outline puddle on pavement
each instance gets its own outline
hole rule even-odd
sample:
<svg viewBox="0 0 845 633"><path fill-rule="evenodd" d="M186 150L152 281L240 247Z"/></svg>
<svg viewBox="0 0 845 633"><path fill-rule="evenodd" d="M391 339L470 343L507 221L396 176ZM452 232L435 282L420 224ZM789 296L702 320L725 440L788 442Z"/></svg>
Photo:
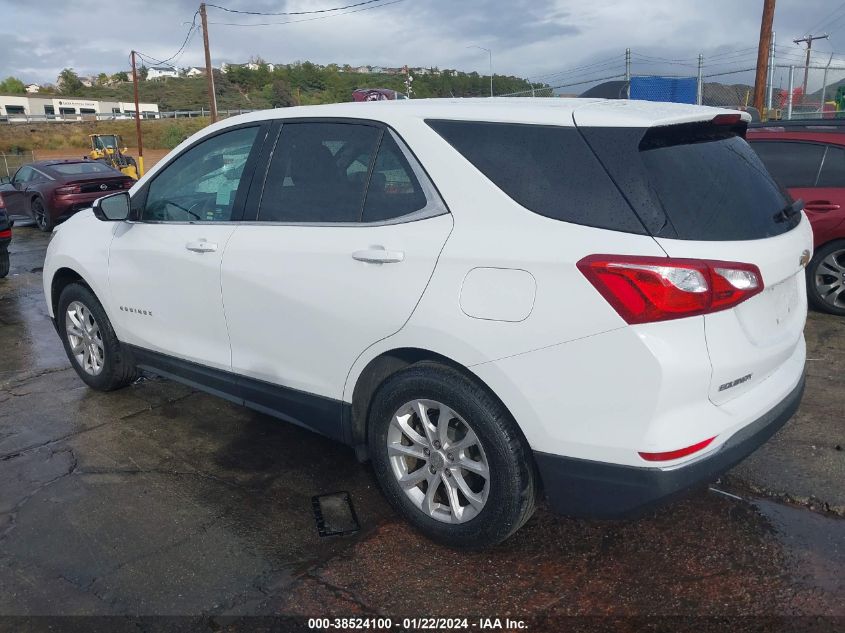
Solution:
<svg viewBox="0 0 845 633"><path fill-rule="evenodd" d="M789 571L796 582L806 586L821 589L836 601L837 615L845 615L845 605L841 604L845 592L845 519L825 515L805 509L763 499L753 498L749 500L770 523L785 552L790 565Z"/></svg>

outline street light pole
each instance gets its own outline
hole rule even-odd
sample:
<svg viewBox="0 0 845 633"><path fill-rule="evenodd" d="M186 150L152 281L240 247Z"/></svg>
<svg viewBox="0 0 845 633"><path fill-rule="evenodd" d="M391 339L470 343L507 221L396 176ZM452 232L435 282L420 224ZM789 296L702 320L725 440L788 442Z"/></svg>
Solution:
<svg viewBox="0 0 845 633"><path fill-rule="evenodd" d="M471 45L466 48L477 48L487 52L489 57L490 84L490 97L494 97L493 86L493 70L492 53L491 49L486 48L476 45Z"/></svg>

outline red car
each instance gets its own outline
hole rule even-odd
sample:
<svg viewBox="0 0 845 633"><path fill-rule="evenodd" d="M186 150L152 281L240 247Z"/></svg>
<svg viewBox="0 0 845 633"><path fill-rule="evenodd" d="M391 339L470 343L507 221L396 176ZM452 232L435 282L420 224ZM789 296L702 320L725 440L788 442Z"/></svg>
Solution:
<svg viewBox="0 0 845 633"><path fill-rule="evenodd" d="M10 180L0 185L0 196L10 216L31 216L41 230L47 232L52 230L56 223L67 218L78 210L90 207L96 199L117 190L128 189L134 184L134 180L103 163L91 160L44 160L31 163L20 168Z"/></svg>
<svg viewBox="0 0 845 633"><path fill-rule="evenodd" d="M795 199L804 199L804 208L813 228L815 254L807 267L808 297L810 304L819 310L845 317L845 121L823 120L819 121L794 121L750 125L747 134L747 139L775 179Z"/></svg>

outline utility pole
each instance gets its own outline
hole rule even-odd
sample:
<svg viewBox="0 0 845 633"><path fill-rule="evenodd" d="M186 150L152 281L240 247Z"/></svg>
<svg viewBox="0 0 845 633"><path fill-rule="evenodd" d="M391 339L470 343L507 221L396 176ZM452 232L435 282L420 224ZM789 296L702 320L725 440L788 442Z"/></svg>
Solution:
<svg viewBox="0 0 845 633"><path fill-rule="evenodd" d="M136 129L138 152L138 159L137 164L139 177L143 176L144 172L143 151L139 101L139 90L138 77L136 63L136 52L133 50L131 54L132 73L134 89L135 115Z"/></svg>
<svg viewBox="0 0 845 633"><path fill-rule="evenodd" d="M703 79L703 54L699 54L698 57L697 84L697 94L696 101L697 105L702 105L703 101L703 90L704 86Z"/></svg>
<svg viewBox="0 0 845 633"><path fill-rule="evenodd" d="M775 7L775 0L764 0L764 4L761 25L757 61L754 91L754 106L759 112L763 113L765 104L766 82L770 49L772 40L772 30Z"/></svg>
<svg viewBox="0 0 845 633"><path fill-rule="evenodd" d="M773 88L775 77L776 38L776 33L772 32L769 60L769 75L767 91L766 106L767 114L766 119L768 119L768 111L772 110Z"/></svg>
<svg viewBox="0 0 845 633"><path fill-rule="evenodd" d="M807 44L806 55L805 68L802 92L802 99L806 99L809 66L811 57L812 42L815 40L824 39L829 39L829 34L824 34L819 36L807 35L806 37L793 40L795 44L799 44L803 42Z"/></svg>
<svg viewBox="0 0 845 633"><path fill-rule="evenodd" d="M629 82L631 78L631 49L626 47L625 56L625 81Z"/></svg>
<svg viewBox="0 0 845 633"><path fill-rule="evenodd" d="M211 122L214 123L217 121L217 107L213 73L209 42L207 15L205 3L200 3L200 11L202 26L206 68L208 89L211 115Z"/></svg>

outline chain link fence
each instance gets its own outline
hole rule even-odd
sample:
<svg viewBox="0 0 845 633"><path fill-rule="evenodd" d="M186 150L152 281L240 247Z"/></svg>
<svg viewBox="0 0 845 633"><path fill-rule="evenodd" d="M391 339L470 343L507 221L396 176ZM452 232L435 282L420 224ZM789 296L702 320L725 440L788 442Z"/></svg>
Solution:
<svg viewBox="0 0 845 633"><path fill-rule="evenodd" d="M25 151L13 153L0 153L0 178L11 178L18 169L22 166L30 163L34 161L35 157L33 151Z"/></svg>
<svg viewBox="0 0 845 633"><path fill-rule="evenodd" d="M535 78L535 85L531 89L495 96L506 97L539 97L590 96L639 99L666 102L694 103L723 108L751 109L754 104L754 93L756 48L752 47L741 54L735 52L716 54L709 59L702 55L697 59L681 60L665 59L632 53L629 48L624 55ZM778 64L776 58L768 69L764 108L760 114L764 119L775 120L786 119L845 118L845 62L831 55L827 64L793 65ZM682 70L681 74L663 73L665 69ZM787 53L777 53L782 61L789 58Z"/></svg>

